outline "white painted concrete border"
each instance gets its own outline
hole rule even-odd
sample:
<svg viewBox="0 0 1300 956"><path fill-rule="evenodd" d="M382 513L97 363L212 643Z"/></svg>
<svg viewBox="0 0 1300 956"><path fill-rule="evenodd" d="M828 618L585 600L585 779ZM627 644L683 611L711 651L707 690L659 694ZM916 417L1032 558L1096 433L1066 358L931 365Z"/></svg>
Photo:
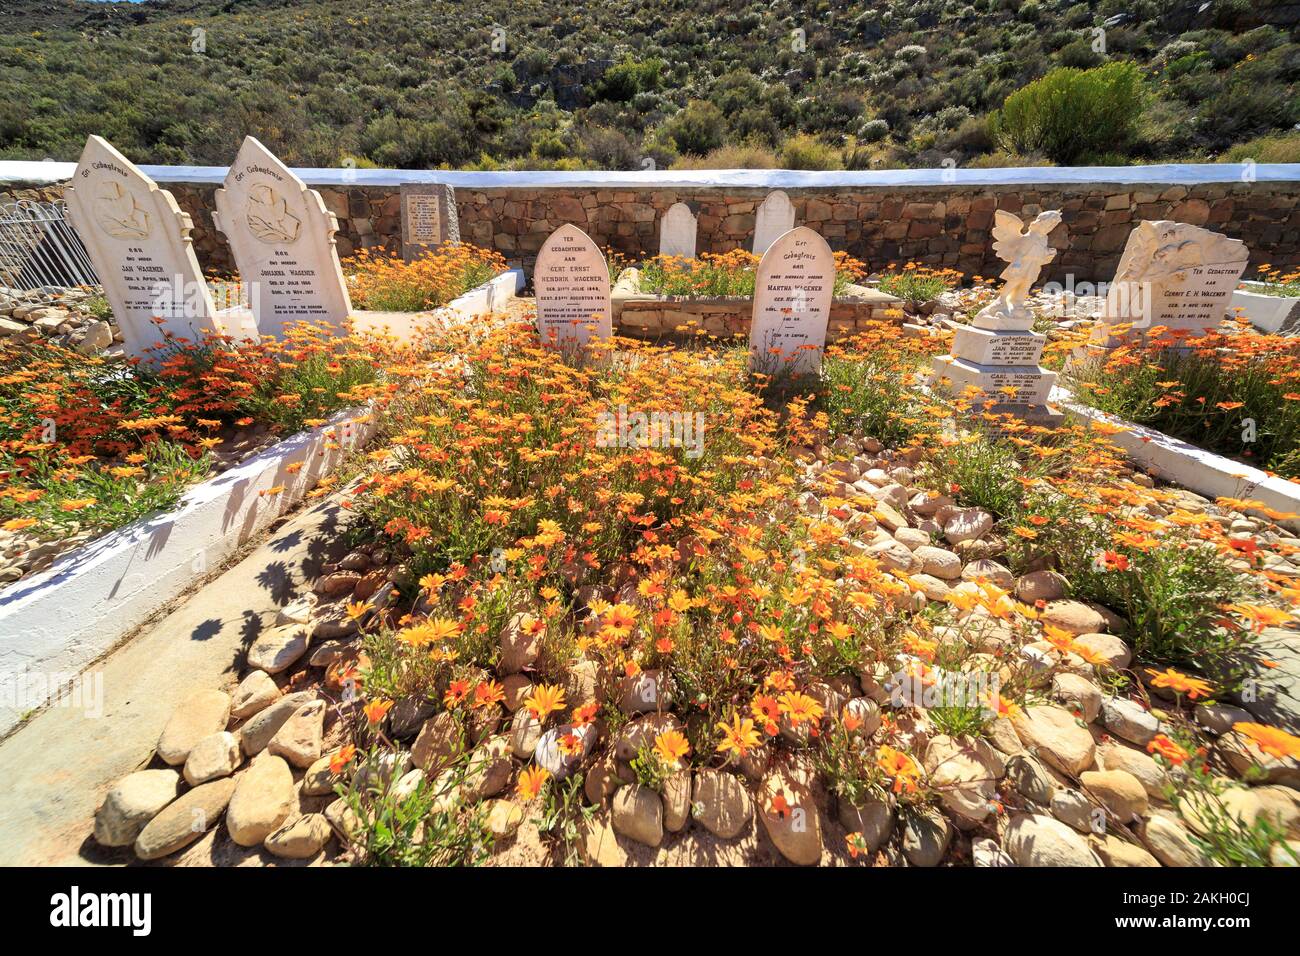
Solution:
<svg viewBox="0 0 1300 956"><path fill-rule="evenodd" d="M859 171L750 170L576 171L506 171L468 172L444 170L297 168L292 171L311 186L348 187L394 187L403 184L445 184L464 189L531 188L693 189L698 188L749 188L762 189L991 186L1006 185L1140 185L1145 184L1190 185L1210 183L1300 182L1300 164L1236 164L1166 164L1102 167L1024 167L980 169L944 168ZM0 183L46 184L69 180L76 164L58 162L0 161ZM156 182L219 185L224 181L229 167L139 165Z"/></svg>
<svg viewBox="0 0 1300 956"><path fill-rule="evenodd" d="M347 451L363 446L374 435L375 425L366 409L352 408L335 413L326 424L289 437L234 468L189 489L176 511L147 517L98 538L57 560L48 570L18 581L0 592L0 734L10 730L24 714L45 701L32 699L27 690L46 682L67 682L107 651L162 606L211 573L337 467ZM261 494L279 485L285 488L280 494ZM292 474L290 466L301 463L301 470Z"/></svg>
<svg viewBox="0 0 1300 956"><path fill-rule="evenodd" d="M1274 296L1252 291L1250 282L1233 291L1230 306L1231 310L1239 309L1257 330L1267 333L1293 335L1300 334L1300 297L1288 297Z"/></svg>
<svg viewBox="0 0 1300 956"><path fill-rule="evenodd" d="M1126 429L1108 438L1123 448L1130 458L1159 477L1211 498L1230 497L1256 500L1275 510L1300 514L1300 484L1280 477L1270 476L1257 468L1232 460L1163 433L1119 418L1076 401L1068 389L1058 386L1052 390L1050 403L1090 421L1103 422ZM1300 528L1300 518L1279 523L1294 530Z"/></svg>
<svg viewBox="0 0 1300 956"><path fill-rule="evenodd" d="M390 335L403 342L412 342L422 333L435 328L445 329L461 325L490 313L503 311L524 287L525 277L522 268L513 268L503 272L477 287L466 292L439 309L422 312L383 312L356 310L351 314L354 331Z"/></svg>
<svg viewBox="0 0 1300 956"><path fill-rule="evenodd" d="M479 286L464 293L433 314L450 324L457 324L480 317L489 313L503 311L524 287L526 281L524 271L520 268L514 268L501 273Z"/></svg>

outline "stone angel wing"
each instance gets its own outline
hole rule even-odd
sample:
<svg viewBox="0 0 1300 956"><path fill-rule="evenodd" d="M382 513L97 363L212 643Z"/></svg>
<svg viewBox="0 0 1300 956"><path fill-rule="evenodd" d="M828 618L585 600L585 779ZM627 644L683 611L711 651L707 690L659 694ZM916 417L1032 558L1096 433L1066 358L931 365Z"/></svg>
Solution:
<svg viewBox="0 0 1300 956"><path fill-rule="evenodd" d="M1011 261L1014 257L1014 251L1018 243L1024 236L1024 225L1022 220L1014 214L1004 210L995 210L992 234L995 241L993 245L994 252L1005 261Z"/></svg>

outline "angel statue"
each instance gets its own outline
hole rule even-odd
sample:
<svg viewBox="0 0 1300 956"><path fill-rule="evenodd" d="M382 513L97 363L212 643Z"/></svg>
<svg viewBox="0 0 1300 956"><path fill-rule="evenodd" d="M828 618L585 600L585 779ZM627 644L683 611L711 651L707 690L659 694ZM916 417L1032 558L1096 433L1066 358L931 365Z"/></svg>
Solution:
<svg viewBox="0 0 1300 956"><path fill-rule="evenodd" d="M1027 227L1018 216L1003 210L996 210L992 232L995 240L993 248L997 255L1009 264L1001 274L1004 284L996 299L978 313L974 321L977 327L996 328L1030 328L1033 316L1026 303L1030 289L1036 281L1043 266L1054 259L1057 251L1048 244L1048 236L1063 219L1059 210L1042 211Z"/></svg>

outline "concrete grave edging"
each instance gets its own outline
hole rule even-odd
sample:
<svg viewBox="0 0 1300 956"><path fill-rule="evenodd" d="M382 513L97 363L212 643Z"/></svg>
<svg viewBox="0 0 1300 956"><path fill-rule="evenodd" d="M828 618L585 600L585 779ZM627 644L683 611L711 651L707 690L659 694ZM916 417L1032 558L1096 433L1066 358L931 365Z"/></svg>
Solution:
<svg viewBox="0 0 1300 956"><path fill-rule="evenodd" d="M1056 386L1052 392L1050 403L1089 421L1103 423L1125 429L1108 437L1122 448L1134 462L1152 471L1159 477L1211 498L1230 497L1256 500L1275 510L1300 514L1300 484L1233 460L1147 427L1133 423L1078 402L1067 388ZM1292 530L1300 529L1300 518L1278 523Z"/></svg>
<svg viewBox="0 0 1300 956"><path fill-rule="evenodd" d="M153 613L222 566L225 561L287 511L340 464L348 452L366 445L377 428L365 409L351 408L335 413L325 424L290 436L231 469L188 489L175 511L147 516L99 537L59 558L49 569L11 584L0 596L0 734L9 730L150 617ZM30 688L47 682L55 693L32 695ZM283 485L283 492L265 493Z"/></svg>

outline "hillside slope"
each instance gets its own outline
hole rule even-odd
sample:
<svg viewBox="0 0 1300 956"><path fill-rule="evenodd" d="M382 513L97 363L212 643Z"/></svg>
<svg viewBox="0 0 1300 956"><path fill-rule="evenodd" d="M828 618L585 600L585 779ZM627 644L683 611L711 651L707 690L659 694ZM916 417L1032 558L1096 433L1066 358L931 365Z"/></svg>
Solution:
<svg viewBox="0 0 1300 956"><path fill-rule="evenodd" d="M1299 159L1300 2L1284 0L1118 0L1073 3L1033 0L834 2L830 0L607 0L588 4L545 0L153 0L140 4L45 0L6 0L0 21L0 158L75 158L87 133L102 133L134 157L157 162L226 163L245 133L254 133L292 164L319 165L648 168L650 164L773 165L814 168L1043 162L1049 157L1012 151L987 120L1013 92L1061 65L1085 69L1116 60L1139 65L1147 93L1134 136L1079 157L1080 162L1119 163L1168 159Z"/></svg>

